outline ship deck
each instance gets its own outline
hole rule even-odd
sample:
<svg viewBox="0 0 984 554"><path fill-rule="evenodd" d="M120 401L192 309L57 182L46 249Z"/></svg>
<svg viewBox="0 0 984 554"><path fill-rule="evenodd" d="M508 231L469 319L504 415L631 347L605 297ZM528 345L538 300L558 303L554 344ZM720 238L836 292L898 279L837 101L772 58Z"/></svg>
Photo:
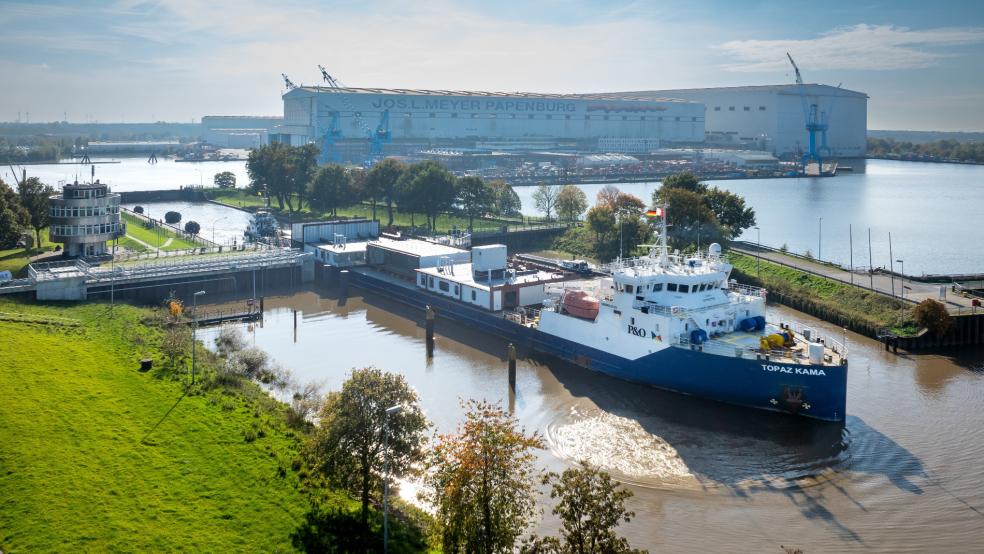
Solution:
<svg viewBox="0 0 984 554"><path fill-rule="evenodd" d="M713 352L718 349L737 351L742 350L759 354L767 354L770 361L802 365L809 364L809 344L801 334L792 330L781 329L776 325L769 323L764 331L748 332L739 330L711 339L704 343L704 350ZM795 345L788 348L773 349L766 352L761 351L760 341L762 337L780 331L793 332ZM825 345L823 364L835 366L843 363L841 349L830 345Z"/></svg>

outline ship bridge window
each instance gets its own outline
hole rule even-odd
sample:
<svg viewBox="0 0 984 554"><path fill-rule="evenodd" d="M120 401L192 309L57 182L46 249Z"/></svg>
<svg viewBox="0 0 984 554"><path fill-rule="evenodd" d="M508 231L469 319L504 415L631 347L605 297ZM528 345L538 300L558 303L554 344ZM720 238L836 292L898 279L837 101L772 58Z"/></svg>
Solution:
<svg viewBox="0 0 984 554"><path fill-rule="evenodd" d="M680 286L679 284L679 292L684 293L688 293L689 291L689 285L685 284L681 284Z"/></svg>
<svg viewBox="0 0 984 554"><path fill-rule="evenodd" d="M652 284L652 289L654 292L658 292L662 290L663 286L663 284L662 283Z"/></svg>
<svg viewBox="0 0 984 554"><path fill-rule="evenodd" d="M477 297L476 291L475 290L471 290L471 297L472 301L476 301Z"/></svg>
<svg viewBox="0 0 984 554"><path fill-rule="evenodd" d="M441 291L448 292L450 288L448 283L445 281L440 281L439 284L439 288Z"/></svg>
<svg viewBox="0 0 984 554"><path fill-rule="evenodd" d="M633 293L634 291L633 285L629 284L626 284L625 287L625 291L629 293Z"/></svg>
<svg viewBox="0 0 984 554"><path fill-rule="evenodd" d="M672 292L676 292L677 290L677 284L673 283L669 283L668 285L667 283L667 291Z"/></svg>
<svg viewBox="0 0 984 554"><path fill-rule="evenodd" d="M418 277L420 277L419 281L421 286L425 286L426 284L426 279L424 275L422 274Z"/></svg>

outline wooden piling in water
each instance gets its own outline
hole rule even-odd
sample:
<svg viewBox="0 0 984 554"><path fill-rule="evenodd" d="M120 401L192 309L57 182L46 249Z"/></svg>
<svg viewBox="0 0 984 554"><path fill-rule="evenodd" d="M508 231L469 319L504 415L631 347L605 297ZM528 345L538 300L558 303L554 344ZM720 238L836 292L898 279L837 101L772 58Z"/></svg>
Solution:
<svg viewBox="0 0 984 554"><path fill-rule="evenodd" d="M507 348L508 370L508 381L510 394L515 394L516 388L516 347L511 343L509 343Z"/></svg>
<svg viewBox="0 0 984 554"><path fill-rule="evenodd" d="M426 309L426 320L425 324L426 334L426 348L428 357L433 357L434 347L434 335L435 313L431 306L427 304Z"/></svg>

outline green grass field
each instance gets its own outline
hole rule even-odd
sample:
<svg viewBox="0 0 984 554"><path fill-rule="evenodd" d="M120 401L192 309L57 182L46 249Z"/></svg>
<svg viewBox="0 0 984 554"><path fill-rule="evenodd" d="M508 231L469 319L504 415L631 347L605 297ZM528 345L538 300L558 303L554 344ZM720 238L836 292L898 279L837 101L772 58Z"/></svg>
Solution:
<svg viewBox="0 0 984 554"><path fill-rule="evenodd" d="M285 424L282 407L250 382L237 389L192 387L186 396L185 373L167 371L157 348L160 328L146 324L150 310L121 305L110 310L106 304L42 305L0 300L0 314L23 313L39 321L52 316L75 319L78 326L16 322L0 317L0 390L4 391L0 417L0 552L116 551L291 552L304 545L292 536L310 536L312 501L302 489L300 477L293 468L303 436ZM355 514L358 504L346 496L327 491L322 512ZM344 527L319 527L319 540L330 543L345 534ZM395 529L396 552L422 548L419 542L402 542L403 529ZM154 358L155 369L145 373L137 371L141 357Z"/></svg>
<svg viewBox="0 0 984 554"><path fill-rule="evenodd" d="M31 262L30 257L36 256L48 252L53 251L56 245L48 240L48 233L47 229L42 229L41 234L42 244L40 248L33 248L27 251L23 248L19 248L0 250L0 271L11 271L15 277L25 277L27 274L27 267Z"/></svg>
<svg viewBox="0 0 984 554"><path fill-rule="evenodd" d="M854 286L800 271L784 266L731 251L728 256L736 271L735 277L741 281L762 286L772 293L792 298L808 299L833 313L842 315L847 319L863 322L871 326L892 328L900 334L912 333L912 326L905 323L900 323L900 301Z"/></svg>
<svg viewBox="0 0 984 554"><path fill-rule="evenodd" d="M226 189L209 193L212 200L235 207L265 208L266 204L263 197L250 194L244 189L230 190ZM520 218L496 219L476 218L473 222L473 231L497 231L504 225L512 229L524 227L530 223L536 224L542 222ZM327 219L330 215L320 212L312 212L307 205L300 211L293 214L278 210L276 202L272 201L272 210L280 220L305 221L313 221ZM454 228L467 231L469 224L468 217L452 214L442 214L437 219L437 232L447 232ZM412 214L400 211L394 206L394 226L408 228L414 225L422 228L426 223L426 217L422 214ZM362 204L338 209L338 216L372 218L372 207L368 204ZM389 221L385 204L376 204L376 217L384 225Z"/></svg>
<svg viewBox="0 0 984 554"><path fill-rule="evenodd" d="M192 240L187 239L164 227L149 229L144 226L143 220L126 213L122 213L122 219L127 225L127 236L136 239L156 248L160 245L161 250L169 251L180 250L185 250L195 248L201 245ZM138 246L143 246L135 241L131 241ZM167 244L169 238L171 242Z"/></svg>

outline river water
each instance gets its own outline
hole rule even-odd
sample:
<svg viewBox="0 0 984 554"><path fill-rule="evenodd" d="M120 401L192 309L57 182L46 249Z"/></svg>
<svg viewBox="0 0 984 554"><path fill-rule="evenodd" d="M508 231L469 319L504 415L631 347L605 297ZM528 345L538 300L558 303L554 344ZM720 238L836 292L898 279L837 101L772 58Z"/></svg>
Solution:
<svg viewBox="0 0 984 554"><path fill-rule="evenodd" d="M582 459L608 469L636 494L629 503L637 518L620 529L635 546L662 552L779 552L779 544L799 546L807 552L981 552L984 527L984 349L958 351L946 356L893 355L873 341L850 333L849 418L843 427L745 410L625 383L547 357L519 360L514 414L526 429L543 435L549 447L538 454L538 466L556 472ZM351 368L372 365L403 374L420 395L423 408L439 432L451 432L463 417L458 399L483 398L509 405L503 341L438 321L435 357L426 359L421 314L378 299L352 297L342 301L315 291L267 298L264 325L241 326L249 340L291 370L300 382L316 381L326 390L339 388ZM828 324L783 308L771 308L770 320L797 321L840 334ZM556 531L556 523L548 513L540 526L543 532ZM218 330L203 330L207 342ZM540 501L549 514L548 498Z"/></svg>
<svg viewBox="0 0 984 554"><path fill-rule="evenodd" d="M744 196L748 205L755 209L761 236L752 228L740 238L776 247L786 244L790 250L845 264L858 266L890 267L903 259L906 274L978 273L984 270L984 223L984 166L869 160L850 160L854 172L841 172L833 178L752 179L715 181L711 183ZM241 186L249 181L244 162L177 162L165 159L152 166L143 158L122 158L118 164L96 165L96 175L118 191L168 189L200 183L210 186L215 173L232 170ZM26 166L29 175L37 176L49 184L88 176L88 166L53 164ZM618 187L649 202L659 183L622 183ZM516 187L526 214L537 215L532 196L535 187ZM603 185L581 185L592 202ZM871 232L871 259L868 255L868 228ZM889 232L892 236L891 252L889 248Z"/></svg>

